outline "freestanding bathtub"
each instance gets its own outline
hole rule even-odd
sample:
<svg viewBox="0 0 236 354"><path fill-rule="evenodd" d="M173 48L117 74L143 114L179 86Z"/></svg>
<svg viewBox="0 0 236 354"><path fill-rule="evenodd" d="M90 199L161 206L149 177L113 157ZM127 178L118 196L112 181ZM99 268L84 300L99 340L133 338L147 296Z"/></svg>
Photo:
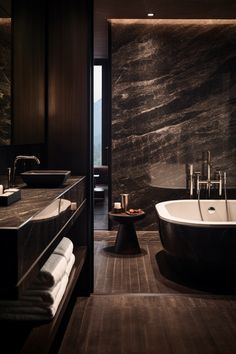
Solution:
<svg viewBox="0 0 236 354"><path fill-rule="evenodd" d="M200 200L200 204L197 200L172 200L159 203L155 205L158 217L160 237L163 248L170 255L189 264L206 269L206 267L222 269L225 268L236 271L236 200L228 200L227 203L223 200Z"/></svg>

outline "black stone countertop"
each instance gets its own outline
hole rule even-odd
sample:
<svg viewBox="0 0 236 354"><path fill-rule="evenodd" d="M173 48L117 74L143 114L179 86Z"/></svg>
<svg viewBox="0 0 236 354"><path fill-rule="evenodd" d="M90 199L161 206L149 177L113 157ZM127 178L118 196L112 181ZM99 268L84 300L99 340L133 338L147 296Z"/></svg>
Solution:
<svg viewBox="0 0 236 354"><path fill-rule="evenodd" d="M75 176L77 177L72 177L67 180L62 187L54 188L30 188L23 184L21 188L21 200L18 201L8 206L0 206L0 229L5 228L19 228L32 217L40 211L49 205L52 201L60 196L70 189L73 185L83 180L86 177L79 176Z"/></svg>

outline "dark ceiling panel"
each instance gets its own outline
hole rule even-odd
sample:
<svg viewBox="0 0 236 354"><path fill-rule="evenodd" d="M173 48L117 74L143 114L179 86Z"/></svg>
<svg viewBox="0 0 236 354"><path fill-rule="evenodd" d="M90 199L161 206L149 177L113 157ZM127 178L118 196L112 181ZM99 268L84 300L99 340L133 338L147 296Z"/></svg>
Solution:
<svg viewBox="0 0 236 354"><path fill-rule="evenodd" d="M223 19L232 19L236 18L236 0L182 0L178 1L174 0L112 0L94 0L94 58L108 58L108 24L107 19L113 19L117 18L132 19L147 18L146 14L150 11L155 13L155 18L164 19L172 18L175 19Z"/></svg>

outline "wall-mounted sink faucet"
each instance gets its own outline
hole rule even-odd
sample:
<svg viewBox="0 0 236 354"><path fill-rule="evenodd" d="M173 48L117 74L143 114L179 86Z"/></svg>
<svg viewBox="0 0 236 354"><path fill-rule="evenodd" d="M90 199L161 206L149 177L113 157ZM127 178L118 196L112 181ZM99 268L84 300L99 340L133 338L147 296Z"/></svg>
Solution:
<svg viewBox="0 0 236 354"><path fill-rule="evenodd" d="M40 161L36 156L32 155L20 155L16 156L16 157L14 161L13 168L12 177L9 181L9 184L12 186L16 185L15 184L16 170L17 162L20 160L32 160L36 161L37 164L40 164Z"/></svg>
<svg viewBox="0 0 236 354"><path fill-rule="evenodd" d="M189 167L188 172L188 176L187 180L189 184L188 186L190 193L190 197L192 197L194 193L194 188L196 188L197 195L199 195L202 186L206 188L203 189L207 190L207 194L209 198L211 189L214 185L218 187L218 193L220 197L222 195L223 181L223 176L221 171L216 171L215 174L214 178L212 178L212 169L211 156L210 151L208 151L203 153L202 166L202 172L198 171L193 172L193 164L190 164Z"/></svg>

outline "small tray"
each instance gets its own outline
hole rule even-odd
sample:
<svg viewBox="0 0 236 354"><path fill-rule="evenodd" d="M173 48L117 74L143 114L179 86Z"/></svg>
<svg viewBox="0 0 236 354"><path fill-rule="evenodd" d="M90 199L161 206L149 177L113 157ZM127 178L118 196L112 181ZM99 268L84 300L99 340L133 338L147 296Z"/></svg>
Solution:
<svg viewBox="0 0 236 354"><path fill-rule="evenodd" d="M0 206L7 206L21 199L21 190L19 189L13 188L11 189L6 189L3 194L0 195Z"/></svg>
<svg viewBox="0 0 236 354"><path fill-rule="evenodd" d="M131 215L137 215L144 214L144 211L141 209L133 209L134 211L133 212L127 211L126 210L126 214Z"/></svg>

